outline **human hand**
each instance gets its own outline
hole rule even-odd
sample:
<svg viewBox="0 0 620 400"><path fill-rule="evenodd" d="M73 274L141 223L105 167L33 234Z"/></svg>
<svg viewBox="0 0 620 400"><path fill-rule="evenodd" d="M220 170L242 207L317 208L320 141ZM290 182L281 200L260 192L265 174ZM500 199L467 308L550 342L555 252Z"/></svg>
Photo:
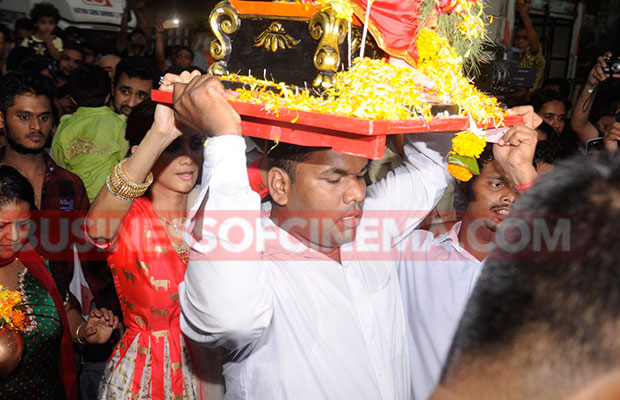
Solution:
<svg viewBox="0 0 620 400"><path fill-rule="evenodd" d="M612 56L612 52L605 52L604 56L599 56L596 63L593 67L588 76L587 81L588 85L593 88L598 86L602 82L603 82L610 77L610 74L606 74L603 69L606 67L606 59Z"/></svg>
<svg viewBox="0 0 620 400"><path fill-rule="evenodd" d="M182 133L175 119L175 115L174 111L170 105L158 103L156 107L154 117L154 122L150 129L164 139L166 145L171 143L178 137L182 135ZM165 75L158 90L172 92L173 90L173 84L178 82L185 83L190 82L194 77L198 77L202 74L198 71L189 72L184 70L181 75L167 74Z"/></svg>
<svg viewBox="0 0 620 400"><path fill-rule="evenodd" d="M493 145L493 151L494 157L500 164L515 184L523 184L531 182L535 180L537 175L533 162L537 141L537 132L533 127L522 124L517 124L510 129L498 142Z"/></svg>
<svg viewBox="0 0 620 400"><path fill-rule="evenodd" d="M173 99L175 115L178 121L210 136L217 136L229 134L241 136L241 121L240 117L230 104L227 99L237 94L226 90L218 78L210 75L205 75L200 77L194 77L187 85L180 82L174 83L174 92Z"/></svg>
<svg viewBox="0 0 620 400"><path fill-rule="evenodd" d="M531 4L529 0L517 0L515 3L515 11L516 11L521 15L525 14L529 15L529 11L531 7Z"/></svg>
<svg viewBox="0 0 620 400"><path fill-rule="evenodd" d="M523 106L519 106L513 107L508 110L508 115L513 115L522 116L524 125L525 125L535 130L543 121L539 115L534 112L534 108L528 104Z"/></svg>
<svg viewBox="0 0 620 400"><path fill-rule="evenodd" d="M164 25L162 20L158 18L155 19L156 34L163 34L165 31Z"/></svg>
<svg viewBox="0 0 620 400"><path fill-rule="evenodd" d="M104 308L96 309L91 310L89 317L83 328L79 329L79 333L82 337L80 339L90 344L102 344L107 342L110 338L114 330L118 328L119 320L111 311Z"/></svg>
<svg viewBox="0 0 620 400"><path fill-rule="evenodd" d="M51 31L42 31L44 32L40 32L40 36L43 41L47 44L52 44L53 40L53 35Z"/></svg>

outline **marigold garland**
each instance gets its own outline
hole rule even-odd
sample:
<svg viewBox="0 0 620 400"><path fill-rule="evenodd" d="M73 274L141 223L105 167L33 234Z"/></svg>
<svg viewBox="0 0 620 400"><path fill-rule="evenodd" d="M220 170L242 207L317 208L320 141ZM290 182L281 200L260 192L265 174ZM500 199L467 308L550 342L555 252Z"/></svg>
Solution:
<svg viewBox="0 0 620 400"><path fill-rule="evenodd" d="M379 120L399 120L419 118L431 119L431 104L429 100L430 95L420 86L421 74L414 69L392 66L384 61L367 58L354 60L352 69L335 74L334 87L326 91L322 97L313 95L309 90L293 90L284 83L277 83L246 76L234 74L226 75L224 79L246 83L248 88L238 90L239 100L264 105L265 110L277 113L279 108L283 107L293 110L310 111Z"/></svg>
<svg viewBox="0 0 620 400"><path fill-rule="evenodd" d="M335 74L334 87L319 97L306 90L294 92L283 83L276 83L233 74L224 78L247 83L251 88L238 90L240 100L264 105L265 109L276 114L281 106L294 110L313 111L361 118L398 120L417 118L431 119L429 98L458 105L460 115L468 115L480 123L493 123L497 126L501 125L507 112L501 108L496 98L482 94L464 74L464 69L475 70L486 40L484 6L482 0L421 0L420 29L417 39L417 70L392 66L380 60L356 59L349 70ZM486 144L486 139L470 131L465 131L456 136L453 141L452 161L447 168L456 179L467 181L479 172L475 158L479 157ZM353 12L350 0L296 0L301 3L322 5L334 8L338 17L350 21ZM431 91L421 86L420 73L436 85Z"/></svg>
<svg viewBox="0 0 620 400"><path fill-rule="evenodd" d="M472 172L468 169L467 168L460 165L449 163L447 167L449 173L455 178L462 181L462 182L466 182L470 180L473 176Z"/></svg>
<svg viewBox="0 0 620 400"><path fill-rule="evenodd" d="M478 158L483 151L486 145L486 138L482 136L482 137L470 131L459 132L452 140L454 153L455 152L460 155L467 157L471 157Z"/></svg>
<svg viewBox="0 0 620 400"><path fill-rule="evenodd" d="M22 332L25 327L26 318L22 309L23 304L19 292L5 289L0 284L0 329L7 327L12 330Z"/></svg>
<svg viewBox="0 0 620 400"><path fill-rule="evenodd" d="M417 68L436 84L436 89L440 95L440 99L447 103L451 102L459 106L461 114L469 114L478 122L495 121L496 124L501 124L507 112L501 108L496 98L488 96L479 91L462 73L462 64L461 59L450 45L447 40L439 35L436 31L425 28L421 30L417 40L419 58Z"/></svg>

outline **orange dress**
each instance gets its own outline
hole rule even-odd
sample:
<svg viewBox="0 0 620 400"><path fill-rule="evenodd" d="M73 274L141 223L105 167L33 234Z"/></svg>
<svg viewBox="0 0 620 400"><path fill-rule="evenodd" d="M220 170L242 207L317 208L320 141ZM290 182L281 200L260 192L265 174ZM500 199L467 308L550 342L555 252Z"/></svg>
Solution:
<svg viewBox="0 0 620 400"><path fill-rule="evenodd" d="M123 313L126 330L107 365L99 393L99 399L200 399L200 385L194 373L188 349L179 325L180 307L177 287L184 279L186 265L175 251L149 199L140 197L134 203L119 227L116 242L108 247L108 262L112 272Z"/></svg>

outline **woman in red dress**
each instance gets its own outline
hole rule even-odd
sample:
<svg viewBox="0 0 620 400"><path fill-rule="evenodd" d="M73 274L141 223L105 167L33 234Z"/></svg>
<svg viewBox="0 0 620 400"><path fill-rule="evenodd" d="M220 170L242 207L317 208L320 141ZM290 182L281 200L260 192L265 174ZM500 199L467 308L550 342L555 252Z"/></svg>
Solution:
<svg viewBox="0 0 620 400"><path fill-rule="evenodd" d="M99 193L90 209L87 219L87 231L97 244L108 249L108 260L122 308L126 330L108 363L99 392L99 399L201 399L200 387L179 322L180 308L178 297L178 286L184 278L189 249L182 239L182 228L186 217L188 197L195 185L202 160L204 138L198 135L182 134L175 125L172 108L146 101L133 110L127 122L126 137L130 144L132 155L121 163L111 172L106 184Z"/></svg>

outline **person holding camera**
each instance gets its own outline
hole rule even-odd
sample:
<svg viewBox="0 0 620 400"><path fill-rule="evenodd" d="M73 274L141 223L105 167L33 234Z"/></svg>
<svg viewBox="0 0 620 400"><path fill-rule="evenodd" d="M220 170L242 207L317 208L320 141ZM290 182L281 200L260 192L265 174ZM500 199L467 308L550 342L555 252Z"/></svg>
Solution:
<svg viewBox="0 0 620 400"><path fill-rule="evenodd" d="M615 71L611 68L615 65L620 67L620 58L613 58L612 52L606 52L603 56L599 56L596 63L591 70L576 102L571 121L571 126L574 131L582 142L587 144L591 140L602 138L606 148L609 146L617 148L616 139L610 139L620 134L620 124L615 121L614 114L619 110L611 110L608 115L603 115L593 124L589 119L592 109L595 97L601 84L610 78L620 78L620 71Z"/></svg>

